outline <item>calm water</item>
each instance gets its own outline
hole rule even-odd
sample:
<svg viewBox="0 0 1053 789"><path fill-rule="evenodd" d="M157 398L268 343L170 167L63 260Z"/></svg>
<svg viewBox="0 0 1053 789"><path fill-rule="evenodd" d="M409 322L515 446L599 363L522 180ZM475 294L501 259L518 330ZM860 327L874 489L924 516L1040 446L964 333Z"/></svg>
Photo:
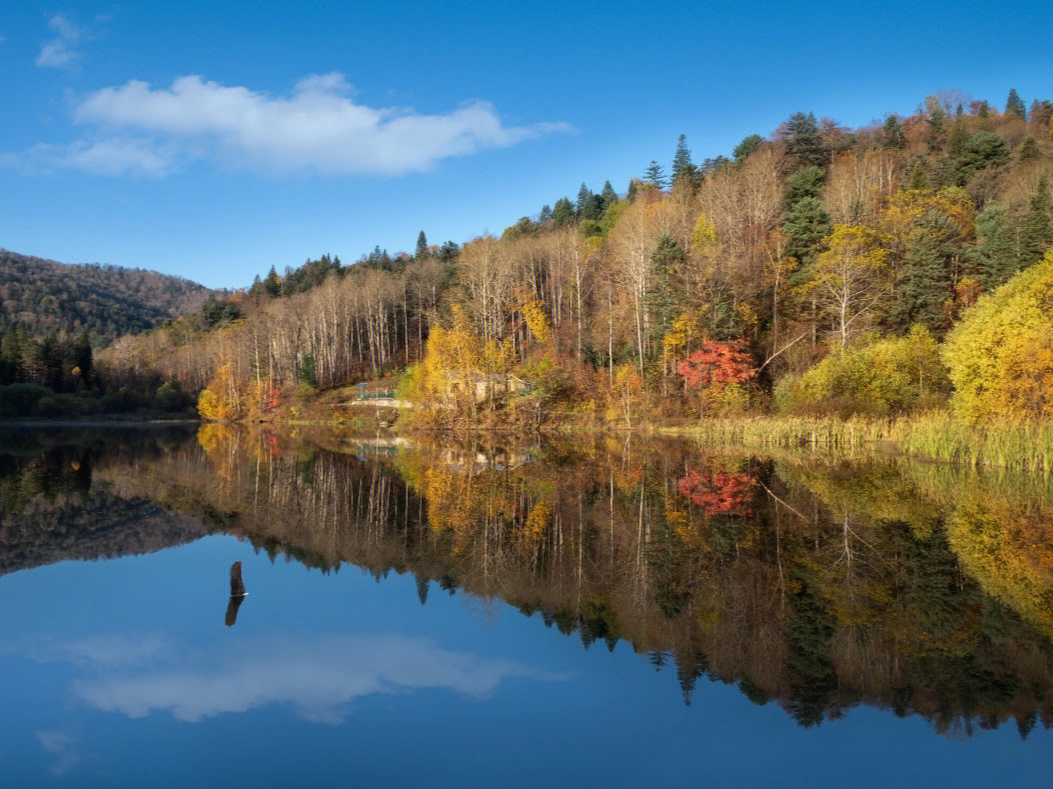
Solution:
<svg viewBox="0 0 1053 789"><path fill-rule="evenodd" d="M1053 781L1053 498L1048 481L981 475L883 460L717 457L683 444L596 439L513 449L487 445L425 446L323 433L295 436L210 429L0 431L0 786L625 786L658 785L1049 786ZM249 597L232 606L227 571L240 560Z"/></svg>

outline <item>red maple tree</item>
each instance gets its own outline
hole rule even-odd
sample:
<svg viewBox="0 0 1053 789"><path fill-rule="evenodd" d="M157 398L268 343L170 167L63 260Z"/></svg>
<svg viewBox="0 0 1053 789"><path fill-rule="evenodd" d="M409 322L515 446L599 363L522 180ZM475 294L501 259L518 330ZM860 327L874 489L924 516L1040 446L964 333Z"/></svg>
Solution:
<svg viewBox="0 0 1053 789"><path fill-rule="evenodd" d="M723 515L732 515L748 517L752 512L749 506L757 480L747 472L729 472L720 470L704 469L700 471L692 469L678 483L678 491L702 508L706 516Z"/></svg>
<svg viewBox="0 0 1053 789"><path fill-rule="evenodd" d="M724 342L706 341L701 349L694 352L677 365L677 370L688 386L695 387L725 386L731 384L748 382L756 376L758 371L746 349L746 342L743 338Z"/></svg>

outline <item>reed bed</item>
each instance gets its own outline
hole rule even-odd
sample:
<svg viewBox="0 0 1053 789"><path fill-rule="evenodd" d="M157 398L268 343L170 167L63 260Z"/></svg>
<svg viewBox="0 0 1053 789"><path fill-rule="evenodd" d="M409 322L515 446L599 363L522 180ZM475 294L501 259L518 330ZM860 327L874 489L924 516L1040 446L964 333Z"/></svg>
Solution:
<svg viewBox="0 0 1053 789"><path fill-rule="evenodd" d="M1007 468L1040 471L1048 475L1053 469L1053 425L1045 422L1007 422L980 428L966 425L956 420L948 412L935 412L917 417L901 419L892 425L891 438L907 455L977 467Z"/></svg>
<svg viewBox="0 0 1053 789"><path fill-rule="evenodd" d="M706 419L694 426L663 431L692 436L707 446L739 446L757 449L774 448L845 454L867 451L897 452L916 458L971 466L1036 471L1048 474L1053 470L1053 424L1040 422L1030 423L1005 423L979 428L960 423L948 412L939 411L897 419L865 418L857 417L851 419L765 416L731 419Z"/></svg>

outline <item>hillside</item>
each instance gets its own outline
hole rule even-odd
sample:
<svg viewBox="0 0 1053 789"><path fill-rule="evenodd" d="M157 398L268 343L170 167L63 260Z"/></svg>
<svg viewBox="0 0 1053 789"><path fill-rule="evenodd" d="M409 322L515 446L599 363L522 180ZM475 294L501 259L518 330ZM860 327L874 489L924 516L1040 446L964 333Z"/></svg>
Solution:
<svg viewBox="0 0 1053 789"><path fill-rule="evenodd" d="M425 406L457 399L456 407L414 415L435 422L526 424L552 414L630 427L636 420L778 412L799 415L898 415L943 406L953 391L941 361L942 345L975 302L1040 262L1053 245L1053 101L1035 100L1029 107L1011 90L1004 109L949 93L929 97L912 113L853 129L810 113L796 112L767 137L750 133L730 154L695 161L682 135L669 168L655 161L621 193L608 182L596 193L583 183L575 201L564 196L495 235L435 248L421 232L414 255L376 251L348 267L327 256L281 276L277 272L214 305L218 321L187 318L142 336L121 338L99 358L101 370L131 388L144 370L202 396L200 412L208 419L261 419L296 413L311 392L397 373L419 362L404 380L403 394ZM514 373L535 386L533 398L505 397L501 391L455 397L449 373L478 377ZM1033 415L1047 399L1016 393L1014 415ZM1046 367L1031 362L1027 379L1042 391ZM1014 350L1014 359L1047 359L1037 346ZM1023 382L1008 356L998 381Z"/></svg>
<svg viewBox="0 0 1053 789"><path fill-rule="evenodd" d="M34 335L53 333L78 334L85 329L96 347L106 345L119 335L146 331L169 319L198 310L212 291L189 280L150 271L95 264L65 264L0 250L0 334L17 322Z"/></svg>

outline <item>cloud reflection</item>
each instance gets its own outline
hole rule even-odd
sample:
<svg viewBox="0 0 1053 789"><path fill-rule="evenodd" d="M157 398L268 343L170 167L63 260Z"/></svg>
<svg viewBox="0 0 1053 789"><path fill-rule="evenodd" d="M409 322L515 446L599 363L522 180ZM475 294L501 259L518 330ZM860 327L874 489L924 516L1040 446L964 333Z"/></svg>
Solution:
<svg viewBox="0 0 1053 789"><path fill-rule="evenodd" d="M54 755L55 759L49 770L54 776L62 776L68 773L80 760L80 756L76 748L77 740L69 734L61 730L41 730L36 732L36 736L42 748L48 753Z"/></svg>
<svg viewBox="0 0 1053 789"><path fill-rule="evenodd" d="M438 647L428 639L391 634L367 636L332 636L314 639L277 639L228 642L222 656L189 655L181 660L166 660L164 665L74 681L73 693L95 708L139 719L155 711L166 711L180 721L193 722L226 713L236 713L275 704L289 704L305 720L337 724L349 715L351 701L368 695L402 693L428 688L449 690L475 698L487 698L505 680L522 677L538 681L563 681L567 676L543 672L514 661L482 657Z"/></svg>

